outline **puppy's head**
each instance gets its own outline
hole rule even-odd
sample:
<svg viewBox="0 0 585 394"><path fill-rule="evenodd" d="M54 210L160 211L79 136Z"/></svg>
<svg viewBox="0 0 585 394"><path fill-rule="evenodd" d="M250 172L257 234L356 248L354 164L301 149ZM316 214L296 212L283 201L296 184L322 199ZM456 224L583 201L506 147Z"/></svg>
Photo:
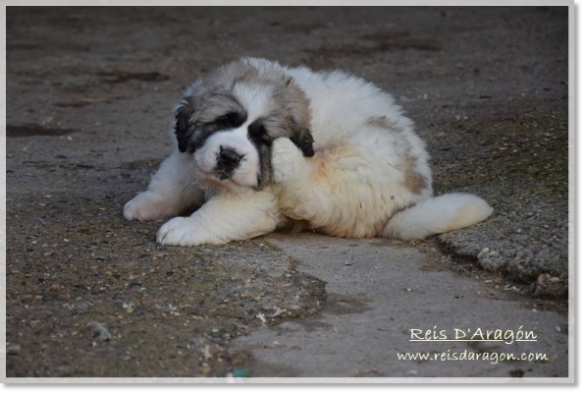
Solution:
<svg viewBox="0 0 585 394"><path fill-rule="evenodd" d="M313 156L313 140L309 127L310 119L308 98L278 64L258 59L243 59L222 67L194 84L176 109L175 116L175 131L180 151L193 154L196 168L202 178L220 185L248 187L259 189L272 181L271 150L273 140L280 137L290 138L307 157Z"/></svg>

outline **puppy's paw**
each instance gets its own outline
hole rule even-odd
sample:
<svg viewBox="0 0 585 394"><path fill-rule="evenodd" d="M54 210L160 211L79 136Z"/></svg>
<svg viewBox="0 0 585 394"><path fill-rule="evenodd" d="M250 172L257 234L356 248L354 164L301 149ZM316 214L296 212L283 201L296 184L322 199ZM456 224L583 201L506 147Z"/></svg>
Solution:
<svg viewBox="0 0 585 394"><path fill-rule="evenodd" d="M200 245L205 243L205 241L201 235L201 229L196 224L194 218L184 217L178 217L173 219L172 219L162 226L158 232L157 237L157 242L163 245L169 245L192 246Z"/></svg>
<svg viewBox="0 0 585 394"><path fill-rule="evenodd" d="M131 200L125 205L123 213L125 218L129 220L138 220L143 221L164 219L172 214L164 202L164 199L160 196L150 191L146 191L141 193Z"/></svg>
<svg viewBox="0 0 585 394"><path fill-rule="evenodd" d="M278 138L273 142L272 153L272 164L274 180L278 183L282 183L290 181L299 176L305 160L302 153L296 145L289 138Z"/></svg>

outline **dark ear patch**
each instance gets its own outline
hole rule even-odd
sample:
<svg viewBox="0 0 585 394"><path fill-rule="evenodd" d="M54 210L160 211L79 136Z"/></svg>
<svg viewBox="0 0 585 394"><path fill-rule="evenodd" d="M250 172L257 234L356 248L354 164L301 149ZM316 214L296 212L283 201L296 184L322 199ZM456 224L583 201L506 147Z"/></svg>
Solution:
<svg viewBox="0 0 585 394"><path fill-rule="evenodd" d="M293 132L290 139L303 153L304 157L313 157L315 153L313 146L314 140L311 132L308 128L298 125L293 118L292 122L293 126Z"/></svg>
<svg viewBox="0 0 585 394"><path fill-rule="evenodd" d="M179 150L184 153L188 150L189 140L194 130L194 126L191 122L191 118L195 110L193 104L190 100L186 100L175 110L175 132L178 143Z"/></svg>

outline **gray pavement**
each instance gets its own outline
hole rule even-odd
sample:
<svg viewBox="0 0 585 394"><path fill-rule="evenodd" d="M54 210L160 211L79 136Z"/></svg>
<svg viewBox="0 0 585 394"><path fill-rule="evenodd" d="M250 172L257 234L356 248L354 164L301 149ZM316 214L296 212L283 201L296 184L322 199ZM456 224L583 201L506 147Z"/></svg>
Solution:
<svg viewBox="0 0 585 394"><path fill-rule="evenodd" d="M383 240L358 240L332 239L311 234L292 236L287 234L268 237L267 242L298 261L297 270L326 280L327 303L321 314L306 320L285 322L273 327L257 330L235 341L235 346L253 354L252 376L345 377L504 377L567 376L568 357L566 316L518 296L494 289L490 279L459 276L419 249ZM509 345L504 342L411 342L411 329L447 331L451 339L455 328L466 330L533 330L538 337L538 342L517 342ZM540 363L517 360L503 361L420 361L400 360L398 354L408 353L444 353L450 356L466 352L477 354L513 354L518 357L523 353L541 353L547 355L549 361Z"/></svg>

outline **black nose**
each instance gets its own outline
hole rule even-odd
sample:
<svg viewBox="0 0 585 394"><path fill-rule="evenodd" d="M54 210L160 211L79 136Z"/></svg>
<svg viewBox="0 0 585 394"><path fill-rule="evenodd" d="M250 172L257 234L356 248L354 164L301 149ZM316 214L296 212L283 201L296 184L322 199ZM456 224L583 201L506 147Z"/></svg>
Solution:
<svg viewBox="0 0 585 394"><path fill-rule="evenodd" d="M217 167L218 172L220 172L220 178L224 179L228 177L238 166L243 156L239 154L234 150L230 148L225 148L222 146L219 153Z"/></svg>

